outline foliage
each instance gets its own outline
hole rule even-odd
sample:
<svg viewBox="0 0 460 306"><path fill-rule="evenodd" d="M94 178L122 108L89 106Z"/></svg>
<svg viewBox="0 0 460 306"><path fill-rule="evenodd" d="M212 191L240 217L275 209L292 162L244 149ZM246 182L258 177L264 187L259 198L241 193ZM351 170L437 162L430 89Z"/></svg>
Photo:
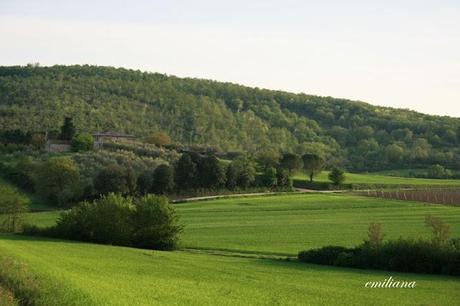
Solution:
<svg viewBox="0 0 460 306"><path fill-rule="evenodd" d="M368 230L368 239L364 242L366 243L370 246L376 248L380 247L383 241L384 235L382 232L382 224L380 223L370 223Z"/></svg>
<svg viewBox="0 0 460 306"><path fill-rule="evenodd" d="M344 170L335 167L335 168L332 169L328 176L329 180L335 185L338 186L344 183L345 179L346 179Z"/></svg>
<svg viewBox="0 0 460 306"><path fill-rule="evenodd" d="M4 185L0 185L0 216L2 216L3 224L0 224L0 229L4 231L13 233L21 230L24 219L24 215L27 210L28 203L26 199L15 190L8 186Z"/></svg>
<svg viewBox="0 0 460 306"><path fill-rule="evenodd" d="M303 166L303 168L306 172L308 177L309 177L311 183L313 182L313 178L316 174L320 173L324 165L324 159L319 156L320 155L307 153L302 156Z"/></svg>
<svg viewBox="0 0 460 306"><path fill-rule="evenodd" d="M93 136L90 134L84 133L80 133L73 137L72 142L72 150L76 152L80 152L87 151L91 150L93 148L94 140Z"/></svg>
<svg viewBox="0 0 460 306"><path fill-rule="evenodd" d="M93 202L83 202L66 212L62 213L55 227L50 230L55 236L73 240L87 241L105 244L126 245L131 245L132 227L130 217L135 208L131 198L127 198L114 194L108 194Z"/></svg>
<svg viewBox="0 0 460 306"><path fill-rule="evenodd" d="M364 243L353 248L348 248L332 246L328 246L317 249L299 252L298 257L300 261L311 263L371 269L380 269L393 271L423 273L441 274L460 275L460 265L458 265L460 258L460 250L456 248L454 243L446 244L447 236L443 235L444 231L439 231L439 225L445 229L445 225L439 223L439 219L427 218L427 222L433 227L436 240L430 241L421 239L417 240L400 238L396 240L391 240L384 242L380 224L372 223L369 227L368 234L369 238ZM446 239L440 245L438 236Z"/></svg>
<svg viewBox="0 0 460 306"><path fill-rule="evenodd" d="M91 202L85 201L67 211L63 212L54 226L45 228L40 228L36 226L29 226L24 228L24 233L28 235L41 235L67 239L125 246L132 246L144 248L170 250L176 247L183 226L179 224L179 218L166 198L149 195L142 197L134 204L132 197L125 197L118 194L111 193Z"/></svg>
<svg viewBox="0 0 460 306"><path fill-rule="evenodd" d="M197 170L197 165L192 159L191 155L188 153L184 153L177 162L175 166L175 181L177 188L186 190L191 188L197 184L196 178L198 177Z"/></svg>
<svg viewBox="0 0 460 306"><path fill-rule="evenodd" d="M65 140L69 140L70 142L73 138L76 132L76 129L73 123L73 119L70 117L65 117L64 120L64 122L61 128L60 139Z"/></svg>
<svg viewBox="0 0 460 306"><path fill-rule="evenodd" d="M281 168L288 170L290 175L296 170L300 169L303 165L302 159L297 154L291 153L284 153L281 158L279 162Z"/></svg>
<svg viewBox="0 0 460 306"><path fill-rule="evenodd" d="M248 158L243 156L238 158L230 164L232 168L234 168L236 175L236 186L243 188L246 188L252 185L255 181L256 171L254 163Z"/></svg>
<svg viewBox="0 0 460 306"><path fill-rule="evenodd" d="M153 192L156 194L166 194L172 191L174 187L174 173L172 167L171 167L167 165L160 165L154 170L153 175Z"/></svg>
<svg viewBox="0 0 460 306"><path fill-rule="evenodd" d="M276 173L277 185L281 187L283 187L292 188L293 184L293 181L288 171L289 170L284 169L279 167L279 168L276 169Z"/></svg>
<svg viewBox="0 0 460 306"><path fill-rule="evenodd" d="M153 133L146 138L146 142L149 143L154 144L157 146L162 147L171 144L171 139L168 134L167 134L163 132L156 132L154 133Z"/></svg>
<svg viewBox="0 0 460 306"><path fill-rule="evenodd" d="M130 168L125 168L116 164L112 164L103 169L95 176L94 181L94 187L98 195L102 195L112 193L110 192L125 194L129 194L134 192L136 188L135 184L136 184L135 178Z"/></svg>
<svg viewBox="0 0 460 306"><path fill-rule="evenodd" d="M137 184L136 182L138 192L142 195L144 195L153 192L154 180L154 171L149 170L145 170L137 179Z"/></svg>
<svg viewBox="0 0 460 306"><path fill-rule="evenodd" d="M428 172L427 176L430 178L440 179L444 178L448 178L452 176L452 174L449 170L438 164L434 164L436 165L433 165L428 168Z"/></svg>
<svg viewBox="0 0 460 306"><path fill-rule="evenodd" d="M0 97L2 112L0 119L0 136L4 143L19 144L30 144L31 133L55 130L61 123L63 118L70 113L77 130L88 133L98 130L113 130L135 134L142 137L148 136L149 131L163 131L178 143L206 145L225 151L237 150L257 153L262 148L276 152L314 153L323 156L329 165L339 165L351 170L366 170L391 169L406 167L426 167L432 164L439 164L447 168L459 167L460 120L455 118L431 116L405 110L374 106L361 102L245 87L234 84L195 79L183 79L172 76L106 67L84 66L55 66L51 67L0 67Z"/></svg>
<svg viewBox="0 0 460 306"><path fill-rule="evenodd" d="M269 168L266 168L262 176L262 182L263 186L268 187L273 187L277 185L278 184L277 177L277 173L276 169L272 167L267 167Z"/></svg>
<svg viewBox="0 0 460 306"><path fill-rule="evenodd" d="M139 200L136 204L136 208L133 214L133 244L138 247L168 250L176 248L179 236L182 231L182 226L179 222L179 218L172 206L168 203L168 199L165 197L159 197L151 195L147 195Z"/></svg>
<svg viewBox="0 0 460 306"><path fill-rule="evenodd" d="M35 186L38 194L46 198L52 202L61 206L67 205L79 198L81 194L79 170L74 161L68 157L53 157L44 162L37 167L35 176L36 178Z"/></svg>
<svg viewBox="0 0 460 306"><path fill-rule="evenodd" d="M445 244L449 238L449 236L450 226L444 222L438 217L435 217L429 214L425 216L425 222L426 226L431 228L433 235L433 243L438 244Z"/></svg>

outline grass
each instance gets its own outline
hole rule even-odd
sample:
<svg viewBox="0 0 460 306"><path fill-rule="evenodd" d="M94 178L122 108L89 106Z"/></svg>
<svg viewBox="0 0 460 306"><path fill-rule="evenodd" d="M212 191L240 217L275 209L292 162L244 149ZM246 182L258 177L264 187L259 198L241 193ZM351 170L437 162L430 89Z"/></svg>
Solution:
<svg viewBox="0 0 460 306"><path fill-rule="evenodd" d="M368 174L346 173L346 178L345 183L348 184L380 185L384 185L425 186L460 186L460 180L450 179L432 179L416 178L402 177L392 176L373 174ZM317 175L314 180L320 182L329 182L328 176L329 172L328 171L324 171ZM308 177L304 174L298 174L294 176L294 180L301 180L306 181Z"/></svg>
<svg viewBox="0 0 460 306"><path fill-rule="evenodd" d="M245 198L231 198L179 204L175 206L185 225L181 246L188 248L213 249L273 254L295 255L301 250L329 245L353 246L361 242L366 236L367 228L370 222L382 222L386 238L411 237L430 237L429 229L424 226L425 214L437 215L451 225L452 236L460 236L460 209L456 207L356 196L344 194L296 194L292 195L265 196ZM32 213L28 217L31 223L43 226L52 224L57 217L57 212Z"/></svg>
<svg viewBox="0 0 460 306"><path fill-rule="evenodd" d="M397 303L401 305L455 305L460 298L460 282L458 278L435 276L391 273L392 277L399 280L417 281L417 287L413 289L368 289L363 287L366 282L383 280L391 275L383 272L324 267L286 261L249 258L239 258L181 252L163 252L45 239L38 239L21 236L0 236L0 252L15 258L30 268L30 272L41 280L40 286L43 290L38 305L62 305L61 297L80 305L288 305L387 305ZM69 288L66 297L52 291L57 282L63 287Z"/></svg>

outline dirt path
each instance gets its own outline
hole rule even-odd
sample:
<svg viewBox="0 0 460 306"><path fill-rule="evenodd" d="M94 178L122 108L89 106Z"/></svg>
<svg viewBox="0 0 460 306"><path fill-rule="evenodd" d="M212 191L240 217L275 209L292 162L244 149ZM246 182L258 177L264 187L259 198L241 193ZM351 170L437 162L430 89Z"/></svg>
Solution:
<svg viewBox="0 0 460 306"><path fill-rule="evenodd" d="M324 191L300 188L296 188L296 190L291 192L268 192L250 193L228 194L208 196L195 197L183 198L172 200L172 203L178 203L198 201L217 199L225 198L246 197L264 196L275 195L301 194L302 193L335 193L344 192L347 190L324 190Z"/></svg>

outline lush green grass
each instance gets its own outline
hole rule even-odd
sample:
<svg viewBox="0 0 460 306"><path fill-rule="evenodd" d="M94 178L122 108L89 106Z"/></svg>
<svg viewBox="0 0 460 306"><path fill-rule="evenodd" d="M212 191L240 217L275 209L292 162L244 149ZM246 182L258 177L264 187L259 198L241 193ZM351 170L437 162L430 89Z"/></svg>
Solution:
<svg viewBox="0 0 460 306"><path fill-rule="evenodd" d="M411 185L424 186L460 186L460 180L450 179L431 179L415 178L403 177L391 176L372 174L368 174L346 173L346 178L345 183L352 184L361 184L384 185L403 185L407 186ZM322 182L328 182L328 171L324 171L314 178L315 181ZM307 180L307 176L304 174L298 174L294 176L294 180Z"/></svg>
<svg viewBox="0 0 460 306"><path fill-rule="evenodd" d="M407 305L455 305L460 298L460 279L449 277L404 274L334 268L302 264L294 262L229 257L181 252L164 252L52 240L13 236L0 236L0 251L28 265L31 272L41 280L42 300L52 295L57 298L47 300L46 306L61 305L59 298L53 291L54 285L70 288L67 298L75 297L74 302L78 305L156 305L361 305L388 305L392 304ZM417 281L417 287L413 289L368 289L363 286L368 281L382 281L390 275L399 280Z"/></svg>
<svg viewBox="0 0 460 306"><path fill-rule="evenodd" d="M428 172L428 169L399 169L397 170L386 170L374 172L371 172L372 175L396 176L403 177L410 177L414 175L412 174L420 175L424 175L426 176ZM450 169L450 171L454 174L460 174L460 170L454 170Z"/></svg>
<svg viewBox="0 0 460 306"><path fill-rule="evenodd" d="M370 222L381 222L387 238L410 237L429 237L430 233L424 224L424 218L427 213L440 217L451 225L452 234L460 237L460 208L390 200L339 194L302 194L283 196L265 196L253 198L226 199L176 205L186 226L183 238L183 246L213 249L225 249L272 253L296 254L300 250L333 244L334 245L352 246L361 242L366 236L367 228Z"/></svg>
<svg viewBox="0 0 460 306"><path fill-rule="evenodd" d="M351 246L358 244L366 237L367 228L370 222L382 222L386 238L411 237L429 237L430 233L424 224L425 214L432 214L440 217L451 225L451 235L460 236L460 209L456 207L390 200L341 194L299 194L293 195L234 198L175 204L185 226L181 246L191 248L220 249L262 253L272 253L294 255L301 250L332 244L336 245ZM57 217L56 212L33 213L28 217L31 223L42 225L51 225Z"/></svg>

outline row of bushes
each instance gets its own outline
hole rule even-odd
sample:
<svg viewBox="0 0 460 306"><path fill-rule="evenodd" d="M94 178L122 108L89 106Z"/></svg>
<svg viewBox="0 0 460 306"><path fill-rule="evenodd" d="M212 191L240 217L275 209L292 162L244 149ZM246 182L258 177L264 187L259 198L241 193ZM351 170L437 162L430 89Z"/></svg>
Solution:
<svg viewBox="0 0 460 306"><path fill-rule="evenodd" d="M328 246L318 249L303 251L298 254L298 259L303 262L325 265L370 269L377 269L393 271L406 272L456 275L460 275L460 251L459 244L460 240L453 240L447 245L441 246L427 240L421 240L401 239L388 241L384 243L378 248L374 248L367 244L363 244L354 248L348 248L337 246Z"/></svg>
<svg viewBox="0 0 460 306"><path fill-rule="evenodd" d="M24 235L35 235L105 244L137 247L151 249L159 249L168 250L176 247L183 226L179 224L179 218L172 206L168 202L168 198L149 195L136 199L112 193L90 202L86 201L81 203L68 211L62 213L55 226L44 228L33 226L24 226Z"/></svg>
<svg viewBox="0 0 460 306"><path fill-rule="evenodd" d="M440 219L427 214L425 224L430 227L433 233L433 240L417 239L403 239L383 241L383 235L381 229L381 224L373 223L369 226L368 235L368 239L361 244L353 248L348 248L340 246L330 246L299 252L298 257L299 261L317 264L359 268L370 269L379 269L392 271L422 273L456 275L460 275L460 238L448 240L449 232L449 226Z"/></svg>

